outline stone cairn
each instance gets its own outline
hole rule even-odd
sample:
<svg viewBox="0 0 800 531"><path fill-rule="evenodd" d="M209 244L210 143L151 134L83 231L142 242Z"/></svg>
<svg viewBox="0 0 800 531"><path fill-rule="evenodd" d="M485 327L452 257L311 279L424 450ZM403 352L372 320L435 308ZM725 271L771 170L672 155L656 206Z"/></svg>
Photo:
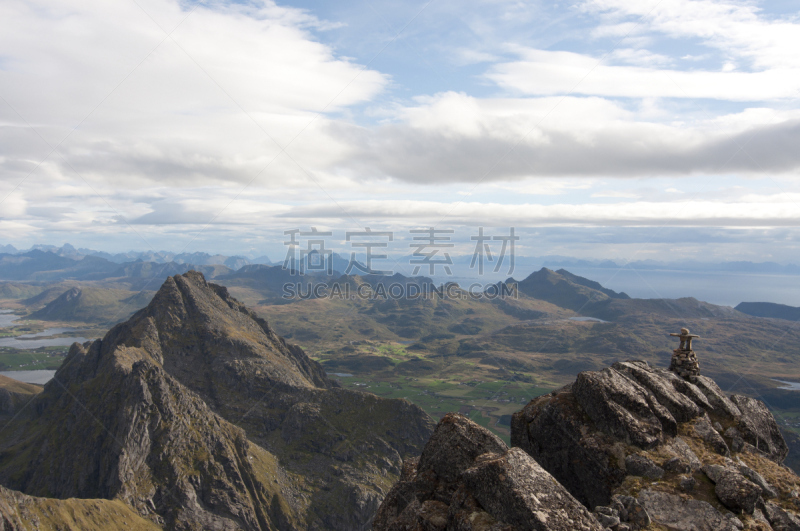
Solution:
<svg viewBox="0 0 800 531"><path fill-rule="evenodd" d="M700 374L700 370L699 363L691 345L692 339L699 338L699 336L691 334L687 328L682 328L680 334L672 333L669 335L675 337L680 337L680 344L678 348L674 350L671 360L670 370L685 379L691 380L694 377Z"/></svg>

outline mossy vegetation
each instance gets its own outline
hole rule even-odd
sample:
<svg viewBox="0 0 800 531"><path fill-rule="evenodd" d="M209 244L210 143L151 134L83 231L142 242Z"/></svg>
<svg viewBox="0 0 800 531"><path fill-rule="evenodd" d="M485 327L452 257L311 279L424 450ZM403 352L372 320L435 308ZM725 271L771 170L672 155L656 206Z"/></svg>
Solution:
<svg viewBox="0 0 800 531"><path fill-rule="evenodd" d="M161 526L136 514L132 509L120 500L88 499L69 499L63 500L31 497L17 494L13 497L17 503L14 513L19 517L18 525L27 531L121 531L125 530L140 531L154 531L162 529Z"/></svg>

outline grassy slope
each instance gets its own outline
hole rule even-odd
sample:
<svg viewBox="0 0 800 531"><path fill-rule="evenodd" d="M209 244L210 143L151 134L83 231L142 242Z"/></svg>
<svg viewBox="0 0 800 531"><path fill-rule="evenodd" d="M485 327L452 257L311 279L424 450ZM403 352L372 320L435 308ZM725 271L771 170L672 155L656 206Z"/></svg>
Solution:
<svg viewBox="0 0 800 531"><path fill-rule="evenodd" d="M454 410L488 416L487 422L500 436L508 434L501 417L520 408L529 399L572 380L579 371L600 369L622 359L644 359L656 366L667 366L676 341L667 334L686 326L703 337L694 344L704 372L718 380L724 390L762 397L780 418L795 421L794 412L800 413L800 395L777 391L773 378L800 380L800 331L781 321L751 318L689 299L668 302L612 300L606 312L615 321L607 323L570 321L577 313L524 297L514 303L517 311L484 301L452 301L413 306L390 302L382 303L357 302L320 299L277 305L260 304L254 308L272 324L280 334L290 335L331 372L354 375L339 378L343 386L362 389L384 396L403 397L419 405L435 417ZM231 287L235 296L257 303L259 294ZM532 311L544 312L537 318L530 319Z"/></svg>
<svg viewBox="0 0 800 531"><path fill-rule="evenodd" d="M20 524L28 531L112 531L121 530L148 531L161 530L160 526L139 516L120 500L87 499L68 499L64 500L32 497L18 494L14 494L9 507L11 513L20 517ZM9 491L3 488L0 495L4 497Z"/></svg>
<svg viewBox="0 0 800 531"><path fill-rule="evenodd" d="M42 391L42 386L21 382L11 378L1 375L0 376L0 388L7 390L7 391L22 395L28 395L32 396Z"/></svg>

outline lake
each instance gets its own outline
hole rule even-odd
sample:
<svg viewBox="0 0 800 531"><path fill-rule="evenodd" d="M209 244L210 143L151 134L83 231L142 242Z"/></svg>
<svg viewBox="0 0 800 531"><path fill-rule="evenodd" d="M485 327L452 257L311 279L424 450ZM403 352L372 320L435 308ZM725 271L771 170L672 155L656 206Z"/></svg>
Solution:
<svg viewBox="0 0 800 531"><path fill-rule="evenodd" d="M52 379L56 371L54 370L33 370L31 371L0 371L0 375L2 375L23 382L43 385Z"/></svg>
<svg viewBox="0 0 800 531"><path fill-rule="evenodd" d="M4 327L11 326L14 320L15 320L19 317L10 310L0 310L0 327Z"/></svg>
<svg viewBox="0 0 800 531"><path fill-rule="evenodd" d="M42 332L31 334L25 334L14 337L0 338L0 347L10 347L20 349L34 349L42 347L69 346L74 342L83 343L89 340L84 337L68 337L54 338L48 337L73 331L75 328L48 328Z"/></svg>
<svg viewBox="0 0 800 531"><path fill-rule="evenodd" d="M796 382L785 381L776 379L773 379L776 381L787 385L784 387L779 387L779 389L785 390L800 391L800 383Z"/></svg>

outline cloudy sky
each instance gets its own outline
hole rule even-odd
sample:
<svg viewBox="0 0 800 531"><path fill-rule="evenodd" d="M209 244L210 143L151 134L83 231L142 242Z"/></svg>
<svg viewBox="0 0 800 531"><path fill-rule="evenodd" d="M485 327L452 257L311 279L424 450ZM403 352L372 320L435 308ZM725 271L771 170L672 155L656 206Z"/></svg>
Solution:
<svg viewBox="0 0 800 531"><path fill-rule="evenodd" d="M800 255L800 13L796 1L656 0L515 1L511 0L316 2L128 0L4 0L0 12L0 244L65 243L112 251L163 249L283 257L284 229L332 230L330 246L346 253L345 230L393 230L396 244L408 251L409 229L429 226L455 230L456 251L471 252L469 237L481 226L498 235L514 226L520 236L518 253L531 256L550 254L629 260L673 258L797 262Z"/></svg>

